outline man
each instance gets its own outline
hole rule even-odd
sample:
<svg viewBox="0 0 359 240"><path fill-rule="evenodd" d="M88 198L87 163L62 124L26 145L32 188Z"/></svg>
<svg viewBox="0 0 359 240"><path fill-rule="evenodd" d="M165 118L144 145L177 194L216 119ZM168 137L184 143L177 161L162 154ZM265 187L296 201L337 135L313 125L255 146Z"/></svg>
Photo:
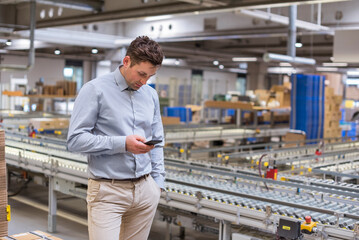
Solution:
<svg viewBox="0 0 359 240"><path fill-rule="evenodd" d="M155 90L146 84L147 80L154 75L161 65L163 58L163 54L159 44L145 36L137 38L131 43L123 60L123 64L113 72L90 81L83 86L76 99L71 119L68 136L68 151L79 152L88 155L88 170L89 176L87 197L88 209L88 223L90 240L123 240L127 239L136 240L142 240L147 239L160 197L161 189L164 189L164 179L165 175L163 157L163 142L154 146L147 145L143 142L154 139L164 139L158 96Z"/></svg>

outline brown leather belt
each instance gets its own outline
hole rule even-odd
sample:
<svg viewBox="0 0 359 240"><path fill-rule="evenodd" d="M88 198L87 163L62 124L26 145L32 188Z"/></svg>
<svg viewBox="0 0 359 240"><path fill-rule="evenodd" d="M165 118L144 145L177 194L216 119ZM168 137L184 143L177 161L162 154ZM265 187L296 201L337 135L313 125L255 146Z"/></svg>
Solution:
<svg viewBox="0 0 359 240"><path fill-rule="evenodd" d="M135 182L139 181L143 179L146 179L149 175L150 174L146 174L142 176L137 178L120 179L114 179L102 178L96 179L94 180L103 181L117 182L130 181Z"/></svg>

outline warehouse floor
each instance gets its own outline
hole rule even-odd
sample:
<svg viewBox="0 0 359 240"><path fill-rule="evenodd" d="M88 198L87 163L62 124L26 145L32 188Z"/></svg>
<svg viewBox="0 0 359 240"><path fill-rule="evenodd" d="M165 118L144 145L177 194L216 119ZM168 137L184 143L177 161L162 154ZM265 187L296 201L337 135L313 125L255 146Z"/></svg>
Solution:
<svg viewBox="0 0 359 240"><path fill-rule="evenodd" d="M47 232L47 188L33 184L31 184L19 194L13 197L9 197L9 203L11 206L11 220L9 223L9 235L38 230ZM84 200L60 194L58 196L58 214L61 215L57 217L57 231L51 235L67 240L87 240L88 236L86 222L86 204ZM165 233L166 231L166 223L156 220L153 224L149 238L151 240L166 239ZM186 229L186 240L192 240L196 239L201 240L213 240L219 237L213 234L197 232L190 229ZM179 227L172 225L171 224L172 236L171 240L179 239Z"/></svg>

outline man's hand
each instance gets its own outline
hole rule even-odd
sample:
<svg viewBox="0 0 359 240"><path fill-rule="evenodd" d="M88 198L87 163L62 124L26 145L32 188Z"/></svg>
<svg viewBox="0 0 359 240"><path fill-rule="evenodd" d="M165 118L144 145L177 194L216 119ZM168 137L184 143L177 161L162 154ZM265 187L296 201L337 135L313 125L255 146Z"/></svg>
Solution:
<svg viewBox="0 0 359 240"><path fill-rule="evenodd" d="M144 143L146 140L144 137L136 135L130 135L126 137L126 150L134 154L143 154L148 152L154 148L153 144L152 146L144 144Z"/></svg>

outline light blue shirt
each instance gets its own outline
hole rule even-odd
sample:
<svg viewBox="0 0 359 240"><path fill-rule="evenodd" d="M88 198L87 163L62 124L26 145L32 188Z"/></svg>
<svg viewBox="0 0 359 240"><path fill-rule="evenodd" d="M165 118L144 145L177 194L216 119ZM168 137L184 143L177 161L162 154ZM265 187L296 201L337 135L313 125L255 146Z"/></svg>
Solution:
<svg viewBox="0 0 359 240"><path fill-rule="evenodd" d="M113 72L97 78L85 84L80 91L76 99L70 123L67 141L68 150L72 152L78 152L88 155L88 168L89 178L97 178L120 179L137 178L150 173L160 188L164 188L164 180L165 176L163 150L164 140L163 126L161 119L159 101L157 93L152 87L145 85L136 91L131 91L127 90L128 86L124 78L118 68ZM148 140L155 139L163 139L162 143L158 144L149 152L145 154L134 154L126 151L125 144L127 135L140 135Z"/></svg>

